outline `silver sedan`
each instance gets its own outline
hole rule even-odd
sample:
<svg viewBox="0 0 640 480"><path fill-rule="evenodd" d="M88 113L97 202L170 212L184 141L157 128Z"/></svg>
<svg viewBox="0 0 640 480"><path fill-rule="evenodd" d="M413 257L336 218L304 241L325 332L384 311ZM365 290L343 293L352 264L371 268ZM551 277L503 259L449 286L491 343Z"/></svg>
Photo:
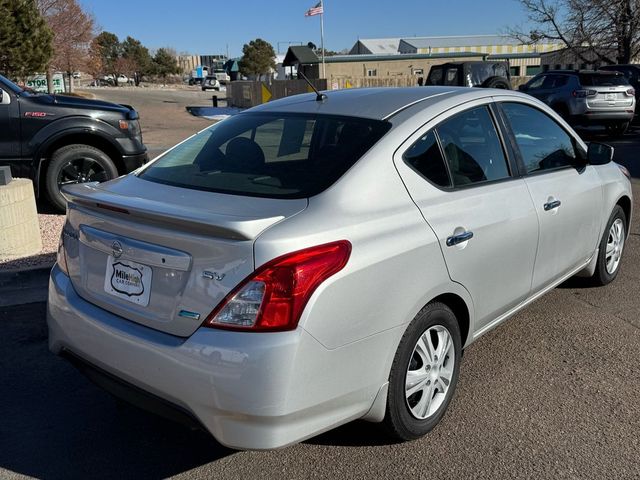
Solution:
<svg viewBox="0 0 640 480"><path fill-rule="evenodd" d="M294 443L355 419L384 422L392 436L408 441L428 433L442 418L455 392L463 348L569 277L579 274L599 285L610 283L618 274L632 212L632 196L628 172L612 162L613 148L602 144L586 145L558 115L533 97L504 90L426 87L402 89L361 89L295 96L257 107L205 129L133 173L103 184L83 184L67 188L68 210L56 264L51 274L48 308L50 350L69 358L95 381L124 398L162 414L205 427L222 444L241 449L269 449Z"/></svg>

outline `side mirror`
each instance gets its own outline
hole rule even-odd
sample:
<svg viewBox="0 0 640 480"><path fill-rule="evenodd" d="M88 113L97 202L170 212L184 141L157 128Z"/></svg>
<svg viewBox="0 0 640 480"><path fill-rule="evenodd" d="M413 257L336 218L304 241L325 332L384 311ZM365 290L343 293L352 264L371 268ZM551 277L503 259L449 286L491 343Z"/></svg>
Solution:
<svg viewBox="0 0 640 480"><path fill-rule="evenodd" d="M11 98L9 94L1 88L0 89L0 105L9 105L11 102Z"/></svg>
<svg viewBox="0 0 640 480"><path fill-rule="evenodd" d="M614 148L611 146L606 144L591 142L588 146L587 157L587 161L592 165L604 165L609 163L612 161L614 153Z"/></svg>
<svg viewBox="0 0 640 480"><path fill-rule="evenodd" d="M519 85L518 90L522 92L528 91L527 90L528 88L526 84L521 84L523 85Z"/></svg>

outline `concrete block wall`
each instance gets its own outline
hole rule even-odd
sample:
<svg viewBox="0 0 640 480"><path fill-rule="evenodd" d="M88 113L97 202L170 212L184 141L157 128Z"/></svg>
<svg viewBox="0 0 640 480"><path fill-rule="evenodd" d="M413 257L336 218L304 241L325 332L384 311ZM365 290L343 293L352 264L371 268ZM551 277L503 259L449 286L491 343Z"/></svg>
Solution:
<svg viewBox="0 0 640 480"><path fill-rule="evenodd" d="M31 255L39 253L42 248L42 244L32 180L19 178L6 185L0 186L0 259L8 259Z"/></svg>

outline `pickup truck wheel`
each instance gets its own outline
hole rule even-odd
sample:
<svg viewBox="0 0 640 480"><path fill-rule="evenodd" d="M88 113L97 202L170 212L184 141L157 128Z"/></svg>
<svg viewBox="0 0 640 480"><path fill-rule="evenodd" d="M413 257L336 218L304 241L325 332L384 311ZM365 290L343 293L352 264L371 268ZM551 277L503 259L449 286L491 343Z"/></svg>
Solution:
<svg viewBox="0 0 640 480"><path fill-rule="evenodd" d="M119 174L112 160L102 151L92 146L80 144L75 144L62 147L53 153L46 174L45 186L48 199L57 210L62 211L66 210L66 202L61 192L61 188L67 185L89 182L101 182L116 178Z"/></svg>
<svg viewBox="0 0 640 480"><path fill-rule="evenodd" d="M462 348L459 325L453 312L444 304L436 302L428 305L422 309L410 324L401 340L393 362L390 374L386 413L384 423L391 436L401 440L411 440L423 436L436 426L445 413L454 393L458 378Z"/></svg>

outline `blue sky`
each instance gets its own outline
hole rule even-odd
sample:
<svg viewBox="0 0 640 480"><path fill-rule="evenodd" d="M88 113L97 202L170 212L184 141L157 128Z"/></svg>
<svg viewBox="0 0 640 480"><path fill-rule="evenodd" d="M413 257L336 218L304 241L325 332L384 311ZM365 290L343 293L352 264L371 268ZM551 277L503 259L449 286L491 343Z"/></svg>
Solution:
<svg viewBox="0 0 640 480"><path fill-rule="evenodd" d="M239 56L244 43L259 37L268 41L277 49L285 51L287 42L320 43L320 29L319 16L304 18L304 12L318 0L221 0L178 1L171 0L79 0L93 14L102 29L116 33L121 39L129 35L138 39L149 48L172 47L181 52L204 54L226 53L227 45L231 56ZM351 47L358 38L409 36L488 34L500 33L507 27L521 24L527 19L517 0L405 0L399 1L325 0L325 45L327 49L338 50Z"/></svg>

